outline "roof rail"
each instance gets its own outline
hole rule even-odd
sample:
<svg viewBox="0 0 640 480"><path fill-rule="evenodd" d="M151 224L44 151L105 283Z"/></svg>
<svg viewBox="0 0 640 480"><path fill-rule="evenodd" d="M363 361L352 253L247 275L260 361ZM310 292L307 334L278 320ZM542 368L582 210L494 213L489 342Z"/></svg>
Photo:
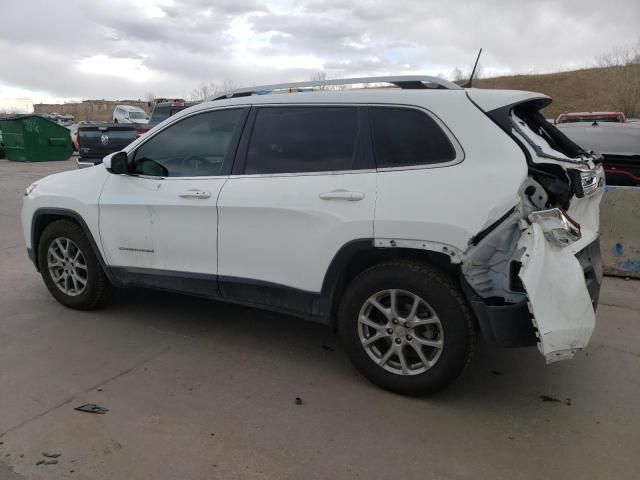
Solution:
<svg viewBox="0 0 640 480"><path fill-rule="evenodd" d="M309 88L334 85L347 85L381 83L386 83L394 85L402 89L423 89L430 88L456 90L463 89L459 85L441 78L432 76L380 76L376 77L366 77L324 80L277 84L256 86L232 90L213 96L208 100L216 100L249 96L255 94L259 94L270 93L275 90L289 90L303 88ZM429 88L428 84L437 85Z"/></svg>

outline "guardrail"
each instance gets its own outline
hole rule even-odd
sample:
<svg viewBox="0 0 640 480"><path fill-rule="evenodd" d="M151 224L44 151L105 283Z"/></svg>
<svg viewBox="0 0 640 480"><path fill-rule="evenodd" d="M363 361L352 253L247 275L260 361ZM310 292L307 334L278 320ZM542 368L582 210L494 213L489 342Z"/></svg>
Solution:
<svg viewBox="0 0 640 480"><path fill-rule="evenodd" d="M600 207L600 215L601 247L604 271L606 275L640 278L640 187L627 187L607 186Z"/></svg>

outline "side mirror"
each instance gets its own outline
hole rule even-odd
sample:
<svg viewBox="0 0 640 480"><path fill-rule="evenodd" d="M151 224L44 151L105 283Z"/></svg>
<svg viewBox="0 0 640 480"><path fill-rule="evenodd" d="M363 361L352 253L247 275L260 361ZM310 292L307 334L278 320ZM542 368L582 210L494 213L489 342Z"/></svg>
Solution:
<svg viewBox="0 0 640 480"><path fill-rule="evenodd" d="M104 166L110 173L119 175L128 173L128 157L126 152L120 151L109 155L103 159Z"/></svg>

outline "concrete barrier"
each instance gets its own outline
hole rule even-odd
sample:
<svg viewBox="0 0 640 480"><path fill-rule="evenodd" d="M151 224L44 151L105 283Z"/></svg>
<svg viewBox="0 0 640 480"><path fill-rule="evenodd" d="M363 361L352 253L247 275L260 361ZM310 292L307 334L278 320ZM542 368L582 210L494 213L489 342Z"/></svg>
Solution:
<svg viewBox="0 0 640 480"><path fill-rule="evenodd" d="M601 245L604 273L608 275L640 278L640 187L625 187L607 186L600 207L600 215Z"/></svg>

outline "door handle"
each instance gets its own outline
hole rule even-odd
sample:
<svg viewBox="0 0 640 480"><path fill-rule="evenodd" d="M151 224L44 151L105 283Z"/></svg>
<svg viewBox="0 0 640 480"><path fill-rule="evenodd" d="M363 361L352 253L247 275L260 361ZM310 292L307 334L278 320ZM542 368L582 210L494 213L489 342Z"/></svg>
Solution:
<svg viewBox="0 0 640 480"><path fill-rule="evenodd" d="M203 191L198 189L191 189L186 191L179 194L180 198L191 198L206 199L211 197L211 192L207 191Z"/></svg>
<svg viewBox="0 0 640 480"><path fill-rule="evenodd" d="M338 200L355 201L359 201L365 198L365 194L361 192L338 189L328 192L324 192L319 194L319 198L323 200Z"/></svg>

